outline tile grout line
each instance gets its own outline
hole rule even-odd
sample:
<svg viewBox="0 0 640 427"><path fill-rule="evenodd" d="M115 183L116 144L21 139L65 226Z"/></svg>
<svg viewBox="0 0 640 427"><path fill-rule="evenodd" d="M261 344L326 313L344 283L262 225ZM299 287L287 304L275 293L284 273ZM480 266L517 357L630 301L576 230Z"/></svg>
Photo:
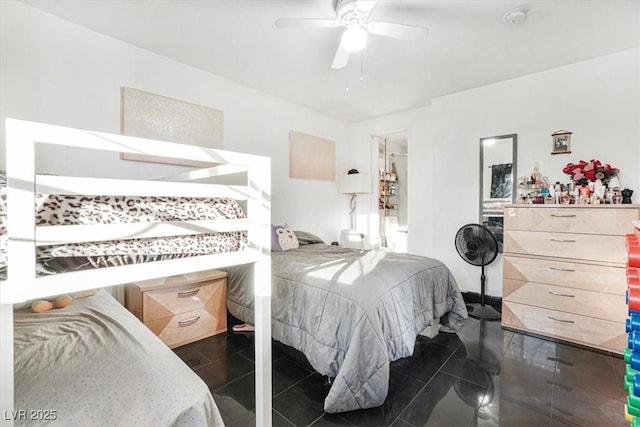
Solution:
<svg viewBox="0 0 640 427"><path fill-rule="evenodd" d="M452 358L455 353L463 344L459 344L451 353L449 356L434 373L420 390L417 391L413 397L407 404L394 420L392 421L390 425L394 424L396 421L400 420L414 427L416 427L413 424L401 418L406 411L417 398L420 394L431 382L436 375L442 371L443 366L445 366L448 361Z"/></svg>

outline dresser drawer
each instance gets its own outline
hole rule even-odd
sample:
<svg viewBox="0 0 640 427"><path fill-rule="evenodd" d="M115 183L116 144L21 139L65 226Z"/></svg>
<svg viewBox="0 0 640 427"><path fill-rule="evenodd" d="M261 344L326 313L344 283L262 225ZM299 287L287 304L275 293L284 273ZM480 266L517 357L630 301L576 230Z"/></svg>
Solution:
<svg viewBox="0 0 640 427"><path fill-rule="evenodd" d="M503 300L502 321L503 326L536 333L610 351L621 355L626 345L626 335L624 323L616 322L579 315L560 312Z"/></svg>
<svg viewBox="0 0 640 427"><path fill-rule="evenodd" d="M595 235L591 234L555 233L531 231L509 230L504 233L504 252L571 259L577 259L613 263L624 265L627 257L624 236Z"/></svg>
<svg viewBox="0 0 640 427"><path fill-rule="evenodd" d="M619 295L624 295L627 288L625 269L621 267L604 266L566 261L557 261L548 259L532 258L505 255L503 262L503 278L563 286Z"/></svg>
<svg viewBox="0 0 640 427"><path fill-rule="evenodd" d="M226 279L218 279L210 281L197 283L181 286L176 286L152 290L147 291L143 293L143 300L142 319L144 323L154 320L196 309L206 306L215 307L226 301Z"/></svg>
<svg viewBox="0 0 640 427"><path fill-rule="evenodd" d="M226 331L226 305L218 305L213 307L207 306L194 310L146 322L144 324L168 346L173 348Z"/></svg>
<svg viewBox="0 0 640 427"><path fill-rule="evenodd" d="M624 323L627 316L627 307L624 295L607 294L579 289L509 279L505 279L503 283L504 297L506 301L555 310L562 312L575 314Z"/></svg>
<svg viewBox="0 0 640 427"><path fill-rule="evenodd" d="M553 207L507 207L504 211L504 223L505 229L514 230L529 230L555 232L578 233L614 235L622 235L633 232L632 221L638 218L639 213L638 208L604 207L568 207L557 206Z"/></svg>

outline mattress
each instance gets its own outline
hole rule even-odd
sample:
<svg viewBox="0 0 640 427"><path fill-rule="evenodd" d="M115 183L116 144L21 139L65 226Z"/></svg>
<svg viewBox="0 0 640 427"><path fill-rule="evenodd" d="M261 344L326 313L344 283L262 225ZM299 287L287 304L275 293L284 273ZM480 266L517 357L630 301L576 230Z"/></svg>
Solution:
<svg viewBox="0 0 640 427"><path fill-rule="evenodd" d="M15 425L114 426L204 426L223 425L222 418L207 386L191 369L105 290L100 290L93 295L76 299L70 307L34 314L27 309L14 311L15 357L15 383L14 402Z"/></svg>
<svg viewBox="0 0 640 427"><path fill-rule="evenodd" d="M36 226L50 226L112 224L175 222L190 220L212 220L245 218L244 212L236 200L228 198L167 197L35 194L35 213ZM36 247L37 271L39 275L90 268L97 268L229 252L240 251L246 248L247 236L245 231L210 233L154 238L128 239L43 246ZM6 176L0 172L0 275L7 265L6 204Z"/></svg>
<svg viewBox="0 0 640 427"><path fill-rule="evenodd" d="M441 331L456 332L463 325L467 312L461 293L448 268L441 262L431 258L378 250L365 251L315 243L304 245L299 248L271 254L272 268L272 338L303 352L316 371L334 379L324 403L324 410L329 413L342 412L379 406L385 401L388 390L390 362L413 354L416 338L435 318L440 318ZM228 268L227 308L234 316L248 323L254 323L253 291L250 287L250 267Z"/></svg>

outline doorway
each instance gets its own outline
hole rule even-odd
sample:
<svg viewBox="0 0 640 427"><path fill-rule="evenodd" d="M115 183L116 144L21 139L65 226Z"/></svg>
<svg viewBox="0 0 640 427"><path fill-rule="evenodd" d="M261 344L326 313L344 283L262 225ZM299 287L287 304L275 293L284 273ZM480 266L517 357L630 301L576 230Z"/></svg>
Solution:
<svg viewBox="0 0 640 427"><path fill-rule="evenodd" d="M404 130L379 136L377 142L379 180L378 191L378 201L380 245L395 252L407 252L408 234L408 175L408 131Z"/></svg>

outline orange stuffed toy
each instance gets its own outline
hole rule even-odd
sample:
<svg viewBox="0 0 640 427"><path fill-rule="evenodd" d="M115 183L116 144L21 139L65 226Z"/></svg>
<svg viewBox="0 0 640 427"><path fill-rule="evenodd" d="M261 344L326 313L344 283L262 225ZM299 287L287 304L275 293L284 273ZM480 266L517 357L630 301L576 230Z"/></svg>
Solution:
<svg viewBox="0 0 640 427"><path fill-rule="evenodd" d="M32 312L38 313L45 312L55 308L59 309L67 307L73 302L73 298L69 295L65 294L57 297L54 301L46 300L39 300L32 303L31 308Z"/></svg>

